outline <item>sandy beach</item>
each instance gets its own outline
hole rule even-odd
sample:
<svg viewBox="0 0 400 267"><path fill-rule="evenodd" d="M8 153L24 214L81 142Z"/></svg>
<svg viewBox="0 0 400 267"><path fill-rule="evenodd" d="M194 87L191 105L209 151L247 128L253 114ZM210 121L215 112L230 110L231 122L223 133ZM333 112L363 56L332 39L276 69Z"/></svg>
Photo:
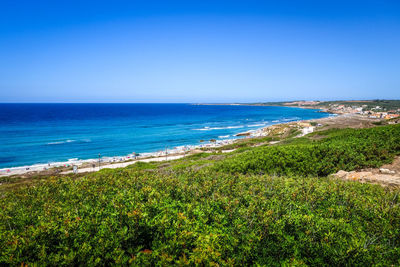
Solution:
<svg viewBox="0 0 400 267"><path fill-rule="evenodd" d="M83 160L75 159L71 159L65 162L59 162L44 164L37 164L33 165L0 169L0 177L3 176L24 175L29 174L31 175L49 172L55 174L64 174L73 173L73 167L76 166L76 170L75 173L94 172L105 168L119 168L128 166L137 162L154 162L178 159L194 153L203 152L199 149L206 148L215 148L234 143L237 139L227 139L225 140L215 140L215 142L205 142L204 144L196 145L190 145L178 147L165 151L161 151L150 153L143 153L138 156L133 154L123 156L107 157L103 157L99 159L89 159Z"/></svg>

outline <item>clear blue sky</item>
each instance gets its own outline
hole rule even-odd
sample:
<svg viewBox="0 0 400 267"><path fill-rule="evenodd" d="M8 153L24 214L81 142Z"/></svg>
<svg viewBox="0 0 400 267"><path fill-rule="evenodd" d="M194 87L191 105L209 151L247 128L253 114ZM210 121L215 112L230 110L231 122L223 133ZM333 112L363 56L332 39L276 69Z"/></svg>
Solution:
<svg viewBox="0 0 400 267"><path fill-rule="evenodd" d="M71 0L35 1L1 0L0 5L0 102L249 102L303 99L400 99L400 1L369 0L355 1L348 0L288 1L210 1L204 0L164 1L79 1Z"/></svg>

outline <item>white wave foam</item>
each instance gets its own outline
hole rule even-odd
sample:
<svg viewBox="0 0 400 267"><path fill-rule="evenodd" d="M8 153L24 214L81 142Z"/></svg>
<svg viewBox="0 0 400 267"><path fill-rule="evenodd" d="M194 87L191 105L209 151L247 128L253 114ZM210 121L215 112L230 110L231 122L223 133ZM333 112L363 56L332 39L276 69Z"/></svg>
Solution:
<svg viewBox="0 0 400 267"><path fill-rule="evenodd" d="M219 127L207 127L196 129L192 129L195 130L202 131L217 130L228 129L232 129L243 128L244 126L242 125L240 126L235 126Z"/></svg>
<svg viewBox="0 0 400 267"><path fill-rule="evenodd" d="M229 136L231 135L224 135L222 136L218 136L218 138L222 139L227 138L231 137Z"/></svg>
<svg viewBox="0 0 400 267"><path fill-rule="evenodd" d="M60 141L50 142L46 144L48 145L55 145L74 142L77 140L71 140L69 139L64 141Z"/></svg>
<svg viewBox="0 0 400 267"><path fill-rule="evenodd" d="M285 118L281 120L283 121L291 121L301 119L298 117L294 117L292 118Z"/></svg>
<svg viewBox="0 0 400 267"><path fill-rule="evenodd" d="M264 123L260 123L262 124L257 124L247 125L247 127L258 127L267 125Z"/></svg>
<svg viewBox="0 0 400 267"><path fill-rule="evenodd" d="M234 129L238 128L242 128L245 126L229 126L225 128L230 129Z"/></svg>
<svg viewBox="0 0 400 267"><path fill-rule="evenodd" d="M47 145L58 145L68 143L77 142L80 141L78 142L88 143L93 141L90 139L86 139L78 140L66 139L68 140L56 141L47 143Z"/></svg>

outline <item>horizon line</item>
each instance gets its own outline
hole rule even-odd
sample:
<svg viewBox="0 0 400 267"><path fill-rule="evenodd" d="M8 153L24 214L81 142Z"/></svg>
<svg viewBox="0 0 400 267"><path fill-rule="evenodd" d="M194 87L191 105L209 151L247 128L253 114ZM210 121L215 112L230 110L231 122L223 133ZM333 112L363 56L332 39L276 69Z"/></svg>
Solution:
<svg viewBox="0 0 400 267"><path fill-rule="evenodd" d="M345 102L354 101L396 101L400 101L400 99L391 99L385 98L387 99L348 99L322 100L314 99L316 100L306 100L302 99L294 100L267 101L242 102L0 102L0 104L251 104L270 103L295 102L304 101L308 102L312 101L327 102L341 101Z"/></svg>

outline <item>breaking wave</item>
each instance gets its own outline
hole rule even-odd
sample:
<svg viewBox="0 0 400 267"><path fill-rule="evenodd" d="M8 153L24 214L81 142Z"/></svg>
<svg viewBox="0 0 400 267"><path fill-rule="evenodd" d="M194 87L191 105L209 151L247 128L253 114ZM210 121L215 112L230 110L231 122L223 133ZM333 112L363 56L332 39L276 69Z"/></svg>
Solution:
<svg viewBox="0 0 400 267"><path fill-rule="evenodd" d="M76 142L76 140L72 140L68 139L69 140L57 141L47 143L47 145L56 145L68 143Z"/></svg>
<svg viewBox="0 0 400 267"><path fill-rule="evenodd" d="M259 127L267 125L264 123L260 123L262 124L255 124L249 125L246 127Z"/></svg>
<svg viewBox="0 0 400 267"><path fill-rule="evenodd" d="M56 141L47 143L46 145L57 145L76 142L79 140L68 139L66 140ZM84 139L80 140L79 142L88 143L91 142L91 139Z"/></svg>
<svg viewBox="0 0 400 267"><path fill-rule="evenodd" d="M193 130L202 131L219 130L228 129L234 129L243 128L244 126L242 125L240 126L234 126L218 127L206 127L197 129L193 129Z"/></svg>

